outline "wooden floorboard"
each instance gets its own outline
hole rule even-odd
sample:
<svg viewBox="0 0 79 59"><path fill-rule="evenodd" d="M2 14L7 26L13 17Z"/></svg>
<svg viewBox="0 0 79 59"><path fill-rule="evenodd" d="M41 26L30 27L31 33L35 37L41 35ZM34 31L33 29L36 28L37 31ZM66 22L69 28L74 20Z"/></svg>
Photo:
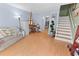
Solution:
<svg viewBox="0 0 79 59"><path fill-rule="evenodd" d="M30 36L27 36L23 39L22 39L15 44L11 46L4 50L5 51L0 52L0 55L5 56L69 56L70 54L68 50L67 45L68 43L61 41L59 41L55 39L48 36L47 31L43 31L45 32L32 33L28 35Z"/></svg>

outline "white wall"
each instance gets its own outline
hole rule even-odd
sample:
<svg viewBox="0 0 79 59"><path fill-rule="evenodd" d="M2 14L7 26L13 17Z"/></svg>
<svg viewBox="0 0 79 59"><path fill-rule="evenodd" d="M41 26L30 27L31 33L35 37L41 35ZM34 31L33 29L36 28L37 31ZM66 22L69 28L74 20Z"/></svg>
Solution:
<svg viewBox="0 0 79 59"><path fill-rule="evenodd" d="M21 9L19 9L17 8L4 3L0 4L0 26L3 27L1 26L12 27L17 27L18 29L19 25L19 19L18 21L17 16L21 16L22 20L21 18L21 21L27 22L29 16L29 12L25 11ZM28 29L29 29L28 26L24 26L26 27L26 32L28 32L27 28ZM25 24L28 25L28 23Z"/></svg>

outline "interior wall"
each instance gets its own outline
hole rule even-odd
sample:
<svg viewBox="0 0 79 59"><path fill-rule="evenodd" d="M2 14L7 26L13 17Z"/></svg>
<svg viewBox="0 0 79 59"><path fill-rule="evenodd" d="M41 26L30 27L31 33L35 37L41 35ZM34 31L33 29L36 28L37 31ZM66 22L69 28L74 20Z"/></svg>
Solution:
<svg viewBox="0 0 79 59"><path fill-rule="evenodd" d="M36 13L32 13L33 15L32 16L33 20L35 23L40 25L40 31L46 30L45 29L45 19L43 17L49 16L51 20L53 15L54 17L55 15L55 31L56 29L57 23L59 18L60 6L55 7L57 8L56 11L52 11L54 10L45 12Z"/></svg>
<svg viewBox="0 0 79 59"><path fill-rule="evenodd" d="M75 16L74 19L75 26L78 26L79 24L79 15L77 16ZM76 6L76 8L79 8L79 2ZM79 12L79 11L78 10L78 12Z"/></svg>
<svg viewBox="0 0 79 59"><path fill-rule="evenodd" d="M71 27L73 32L72 33L73 42L74 40L77 27L79 24L79 16L74 15L78 13L75 13L78 11L79 13L78 9L77 11L76 9L79 8L79 4L76 4L75 8L73 11L74 6L75 5L71 6L70 10L71 8L71 13L72 19L71 19L73 23L73 26Z"/></svg>
<svg viewBox="0 0 79 59"><path fill-rule="evenodd" d="M27 21L29 16L29 12L16 8L4 3L0 3L0 26L18 26L18 21L16 17L19 16L21 16L21 20L23 21Z"/></svg>
<svg viewBox="0 0 79 59"><path fill-rule="evenodd" d="M79 12L79 11L76 11L75 10L72 12L73 20L72 21L73 21L75 27L74 29L76 32L77 26L79 25L79 15L75 16L76 13L75 12ZM79 3L76 4L76 9L79 8ZM74 32L74 34L76 33ZM75 11L75 12L74 11Z"/></svg>
<svg viewBox="0 0 79 59"><path fill-rule="evenodd" d="M69 10L69 5L62 5L60 9L60 16L68 16L69 15L69 11L68 8Z"/></svg>
<svg viewBox="0 0 79 59"><path fill-rule="evenodd" d="M39 14L33 14L32 19L33 17L33 22L34 20L35 24L39 24L40 26L40 31L43 31L45 27L45 19L43 19L43 16L45 15Z"/></svg>

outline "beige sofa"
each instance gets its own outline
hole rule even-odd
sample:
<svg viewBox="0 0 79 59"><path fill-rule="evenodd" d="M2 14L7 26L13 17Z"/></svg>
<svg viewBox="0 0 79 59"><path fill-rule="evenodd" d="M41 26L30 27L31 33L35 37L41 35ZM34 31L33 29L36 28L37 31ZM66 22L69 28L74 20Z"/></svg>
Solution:
<svg viewBox="0 0 79 59"><path fill-rule="evenodd" d="M18 40L22 39L23 36L22 35L21 32L18 29L17 27L0 27L0 33L2 33L2 34L0 34L1 38L0 38L0 51L4 50L6 48L17 42ZM4 35L4 37L2 36L1 35ZM3 32L3 33L2 32ZM6 34L5 33L6 33Z"/></svg>

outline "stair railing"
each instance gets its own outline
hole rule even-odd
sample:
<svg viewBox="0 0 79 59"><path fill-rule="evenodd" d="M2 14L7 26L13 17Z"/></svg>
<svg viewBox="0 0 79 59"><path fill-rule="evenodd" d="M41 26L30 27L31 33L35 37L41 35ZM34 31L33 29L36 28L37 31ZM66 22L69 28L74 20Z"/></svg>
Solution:
<svg viewBox="0 0 79 59"><path fill-rule="evenodd" d="M69 10L69 17L71 25L71 30L72 34L71 32L72 38L71 42L72 44L74 39L75 33L74 35L75 29L75 25L73 19L71 8Z"/></svg>

